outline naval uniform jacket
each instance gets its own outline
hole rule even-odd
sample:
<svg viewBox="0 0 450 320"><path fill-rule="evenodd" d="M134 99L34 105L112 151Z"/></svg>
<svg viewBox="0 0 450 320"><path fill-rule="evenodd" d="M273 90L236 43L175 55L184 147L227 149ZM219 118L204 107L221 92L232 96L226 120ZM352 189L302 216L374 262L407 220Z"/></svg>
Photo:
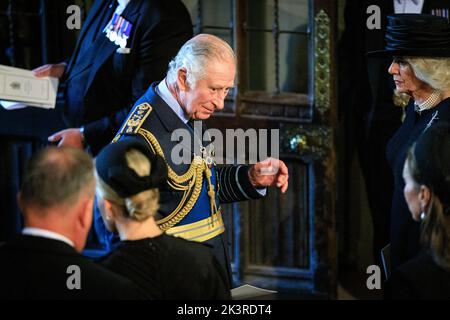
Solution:
<svg viewBox="0 0 450 320"><path fill-rule="evenodd" d="M172 141L172 133L178 129L184 129L193 133L190 129L161 98L155 90L158 83L154 83L136 103L133 109L114 140L125 139L139 139L156 153L164 157L167 163L169 172L168 183L165 190L160 189L160 207L158 211L158 223L161 229L172 235L181 237L193 241L204 242L213 246L215 254L230 276L229 261L226 241L223 240L225 229L220 209L220 204L252 199L257 199L263 197L251 184L248 175L249 165L228 165L220 167L213 166L207 169L206 163L198 158L190 163L175 164L170 154L179 143L186 143L186 141ZM214 187L216 212L211 212L211 200L208 194L208 169L211 173L210 181ZM196 138L192 133L190 143Z"/></svg>

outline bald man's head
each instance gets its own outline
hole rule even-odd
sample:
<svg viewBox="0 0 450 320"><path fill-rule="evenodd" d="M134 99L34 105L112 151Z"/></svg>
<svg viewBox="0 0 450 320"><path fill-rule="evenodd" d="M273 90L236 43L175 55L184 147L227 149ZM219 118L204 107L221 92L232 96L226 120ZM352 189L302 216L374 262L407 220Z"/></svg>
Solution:
<svg viewBox="0 0 450 320"><path fill-rule="evenodd" d="M82 192L88 193L94 195L95 183L92 158L86 152L73 148L64 148L49 147L39 152L30 159L23 177L20 195L21 204L25 207L32 206L44 209L48 209L60 205L70 205L76 202Z"/></svg>

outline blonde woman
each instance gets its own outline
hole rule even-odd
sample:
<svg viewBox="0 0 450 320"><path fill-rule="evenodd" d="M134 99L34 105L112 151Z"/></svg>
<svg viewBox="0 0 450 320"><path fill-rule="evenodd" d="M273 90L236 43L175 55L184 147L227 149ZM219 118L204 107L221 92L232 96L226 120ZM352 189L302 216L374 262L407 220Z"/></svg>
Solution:
<svg viewBox="0 0 450 320"><path fill-rule="evenodd" d="M391 224L390 228L391 252L391 265L393 269L416 256L419 250L419 236L420 224L412 220L407 205L403 196L404 183L402 175L404 164L408 150L415 140L426 130L439 122L450 120L450 26L446 18L419 14L398 14L388 16L388 25L386 31L386 50L371 53L371 55L388 55L393 57L393 61L388 71L392 76L398 93L406 94L411 98L406 110L406 115L402 125L387 144L387 158L394 176L394 191L391 209Z"/></svg>
<svg viewBox="0 0 450 320"><path fill-rule="evenodd" d="M159 206L159 187L165 184L167 176L166 164L162 158L151 153L147 147L138 141L126 139L106 146L96 159L97 192L98 204L107 229L118 234L121 240L119 247L101 262L104 266L132 280L140 289L144 298L153 299L230 299L230 293L224 272L209 247L165 234L159 228L154 218Z"/></svg>

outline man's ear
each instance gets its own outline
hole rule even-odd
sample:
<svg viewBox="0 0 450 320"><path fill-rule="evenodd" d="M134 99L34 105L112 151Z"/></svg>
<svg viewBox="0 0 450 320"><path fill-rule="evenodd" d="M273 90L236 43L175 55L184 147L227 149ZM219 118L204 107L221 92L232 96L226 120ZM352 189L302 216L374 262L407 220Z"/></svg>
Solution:
<svg viewBox="0 0 450 320"><path fill-rule="evenodd" d="M177 82L178 88L182 91L188 91L189 87L187 81L187 72L185 68L180 68L177 72Z"/></svg>
<svg viewBox="0 0 450 320"><path fill-rule="evenodd" d="M93 214L94 196L90 197L86 197L83 202L81 209L81 213L79 217L79 222L83 229L90 229L92 222L93 218Z"/></svg>
<svg viewBox="0 0 450 320"><path fill-rule="evenodd" d="M427 212L429 205L431 201L432 192L431 192L430 188L425 185L421 185L420 187L419 194L419 199L420 207L423 212Z"/></svg>
<svg viewBox="0 0 450 320"><path fill-rule="evenodd" d="M103 199L103 203L105 211L105 216L107 217L107 221L108 220L115 217L115 210L113 209L113 205L114 206L112 202L106 199Z"/></svg>
<svg viewBox="0 0 450 320"><path fill-rule="evenodd" d="M75 249L80 253L83 249L87 240L89 230L92 224L93 217L93 213L94 195L81 194L77 206L74 208L67 208L67 210L74 210L73 214L75 215L75 225L71 232L72 232L72 238L75 245Z"/></svg>

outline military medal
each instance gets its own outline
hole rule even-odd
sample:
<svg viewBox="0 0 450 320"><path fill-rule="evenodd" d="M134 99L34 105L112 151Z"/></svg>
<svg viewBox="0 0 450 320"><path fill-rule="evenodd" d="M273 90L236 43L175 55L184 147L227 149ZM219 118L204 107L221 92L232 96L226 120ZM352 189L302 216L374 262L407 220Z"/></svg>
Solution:
<svg viewBox="0 0 450 320"><path fill-rule="evenodd" d="M207 148L201 145L200 150L202 157L205 161L209 168L210 167L212 166L214 162L212 157L211 155L211 151L208 152Z"/></svg>
<svg viewBox="0 0 450 320"><path fill-rule="evenodd" d="M120 16L116 13L115 12L111 20L104 29L103 32L106 33L106 37L109 39L111 39L111 34L114 29L116 24L119 17Z"/></svg>
<svg viewBox="0 0 450 320"><path fill-rule="evenodd" d="M131 31L133 25L128 21L121 16L116 13L115 12L111 20L104 29L103 31L106 35L109 40L122 48L126 48L128 39L130 35Z"/></svg>
<svg viewBox="0 0 450 320"><path fill-rule="evenodd" d="M124 18L124 22L121 28L120 35L119 40L120 38L119 44L121 48L125 48L127 45L127 41L130 35L132 24L126 20Z"/></svg>
<svg viewBox="0 0 450 320"><path fill-rule="evenodd" d="M123 22L123 18L120 16L119 16L110 35L110 41L115 43L118 37L118 33L119 29Z"/></svg>
<svg viewBox="0 0 450 320"><path fill-rule="evenodd" d="M211 168L214 164L215 166L214 155L214 146L211 142L208 146L208 148L203 146L202 140L196 132L200 132L201 134L201 124L199 128L196 123L195 121L193 131L191 125L187 124L188 128L192 131L193 137L195 141L194 144L194 157L198 155L196 155L197 146L199 146L199 154L202 160L204 161L208 168ZM209 141L211 141L211 138L208 131L205 132L208 132L209 137Z"/></svg>
<svg viewBox="0 0 450 320"><path fill-rule="evenodd" d="M202 157L205 161L208 167L211 168L213 164L215 165L214 157L215 153L214 150L214 146L211 142L208 146L208 148L203 146L202 147L201 141L199 138L200 146L201 146L200 149L202 156ZM209 137L209 141L211 141L211 137Z"/></svg>
<svg viewBox="0 0 450 320"><path fill-rule="evenodd" d="M125 20L121 17L120 16L119 21L115 30L116 30L116 34L113 42L117 45L119 45L121 37L121 34L122 28L124 24Z"/></svg>
<svg viewBox="0 0 450 320"><path fill-rule="evenodd" d="M431 10L431 14L436 16L443 17L449 19L449 10L445 8L441 9L433 9Z"/></svg>

